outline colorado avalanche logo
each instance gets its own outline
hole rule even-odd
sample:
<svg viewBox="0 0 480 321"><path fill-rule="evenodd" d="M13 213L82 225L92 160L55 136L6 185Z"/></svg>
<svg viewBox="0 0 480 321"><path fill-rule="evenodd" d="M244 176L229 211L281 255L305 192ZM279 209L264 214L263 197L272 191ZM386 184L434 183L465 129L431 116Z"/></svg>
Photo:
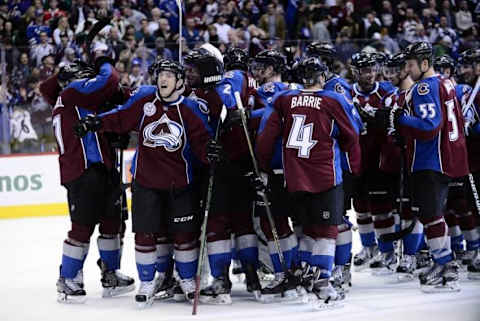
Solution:
<svg viewBox="0 0 480 321"><path fill-rule="evenodd" d="M269 93L267 92L274 93L275 91L275 85L271 82L264 84L263 87L263 91Z"/></svg>
<svg viewBox="0 0 480 321"><path fill-rule="evenodd" d="M340 94L344 94L345 92L344 88L340 83L336 83L334 88L336 92Z"/></svg>
<svg viewBox="0 0 480 321"><path fill-rule="evenodd" d="M173 152L179 149L182 145L183 126L174 121L170 120L165 113L160 119L147 125L143 131L143 136L144 138L143 145L154 148L163 146L168 152Z"/></svg>
<svg viewBox="0 0 480 321"><path fill-rule="evenodd" d="M420 83L417 88L417 91L419 95L425 95L429 93L430 92L429 85L426 83Z"/></svg>

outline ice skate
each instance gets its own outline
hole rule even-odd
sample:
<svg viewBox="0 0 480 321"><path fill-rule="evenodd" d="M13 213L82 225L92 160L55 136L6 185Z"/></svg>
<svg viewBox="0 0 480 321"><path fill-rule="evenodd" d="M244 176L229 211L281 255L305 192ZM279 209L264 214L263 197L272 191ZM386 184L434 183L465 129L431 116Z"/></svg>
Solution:
<svg viewBox="0 0 480 321"><path fill-rule="evenodd" d="M420 250L416 255L415 253L416 259L416 269L415 274L420 274L429 270L432 265L433 265L433 261L431 256L428 250Z"/></svg>
<svg viewBox="0 0 480 321"><path fill-rule="evenodd" d="M480 252L478 249L474 252L476 252L475 256L474 256L470 265L469 264L467 270L468 272L468 279L473 280L480 280Z"/></svg>
<svg viewBox="0 0 480 321"><path fill-rule="evenodd" d="M180 279L179 282L180 287L183 293L185 298L189 303L193 303L195 292L196 287L195 280L192 278L188 279Z"/></svg>
<svg viewBox="0 0 480 321"><path fill-rule="evenodd" d="M239 260L232 260L232 273L234 282L242 283L244 282L246 277L244 273L246 273L245 272Z"/></svg>
<svg viewBox="0 0 480 321"><path fill-rule="evenodd" d="M286 276L284 272L275 273L275 278L269 283L261 290L261 301L264 303L269 303L278 301L291 300L297 298L297 290L296 292L297 282L295 281L295 277L291 276L290 277Z"/></svg>
<svg viewBox="0 0 480 321"><path fill-rule="evenodd" d="M397 259L396 255L394 251L382 253L378 256L378 261L373 262L369 265L372 270L372 275L379 276L389 275L394 273L396 264L397 264Z"/></svg>
<svg viewBox="0 0 480 321"><path fill-rule="evenodd" d="M135 297L135 300L137 304L138 308L142 309L151 306L153 302L155 294L156 293L159 286L158 281L159 280L155 279L151 281L141 281L139 289Z"/></svg>
<svg viewBox="0 0 480 321"><path fill-rule="evenodd" d="M107 266L104 261L100 259L96 262L100 268L102 272L102 276L101 281L103 289L102 297L111 297L116 296L133 291L135 288L134 279L124 275L117 270L107 270Z"/></svg>
<svg viewBox="0 0 480 321"><path fill-rule="evenodd" d="M173 276L173 268L172 271L168 271L164 273L158 273L157 279L158 287L157 291L154 295L154 299L157 300L165 300L173 297L174 293L173 289L175 285L175 279Z"/></svg>
<svg viewBox="0 0 480 321"><path fill-rule="evenodd" d="M436 263L427 271L419 275L421 290L426 293L452 292L456 292L461 291L458 282L459 277L458 270L458 266L455 261L451 261L443 265Z"/></svg>
<svg viewBox="0 0 480 321"><path fill-rule="evenodd" d="M84 303L86 299L86 293L83 287L83 283L81 284L71 279L60 277L56 283L57 289L57 301L60 303Z"/></svg>
<svg viewBox="0 0 480 321"><path fill-rule="evenodd" d="M343 303L338 302L344 300L345 296L344 291L337 291L331 284L328 279L320 279L315 282L313 286L312 291L308 297L308 302L312 307L315 310L335 309L343 307Z"/></svg>
<svg viewBox="0 0 480 321"><path fill-rule="evenodd" d="M211 285L200 291L199 302L204 303L218 305L223 305L232 304L231 295L231 290L232 284L229 278L228 273L228 268L222 275L214 279Z"/></svg>
<svg viewBox="0 0 480 321"><path fill-rule="evenodd" d="M349 287L351 287L351 274L350 267L351 267L349 263L345 264L347 265L337 265L333 268L331 280L332 285L336 290L340 290L345 292L349 292Z"/></svg>
<svg viewBox="0 0 480 321"><path fill-rule="evenodd" d="M477 252L476 250L467 250L463 256L461 262L462 265L469 266L472 262Z"/></svg>
<svg viewBox="0 0 480 321"><path fill-rule="evenodd" d="M363 247L361 251L354 256L354 265L355 271L359 272L369 267L369 265L373 257L377 255L377 253L379 253L377 244L373 246L369 247Z"/></svg>
<svg viewBox="0 0 480 321"><path fill-rule="evenodd" d="M396 267L397 278L399 282L406 282L411 281L415 278L416 262L416 256L414 255L403 254L400 259L399 265Z"/></svg>

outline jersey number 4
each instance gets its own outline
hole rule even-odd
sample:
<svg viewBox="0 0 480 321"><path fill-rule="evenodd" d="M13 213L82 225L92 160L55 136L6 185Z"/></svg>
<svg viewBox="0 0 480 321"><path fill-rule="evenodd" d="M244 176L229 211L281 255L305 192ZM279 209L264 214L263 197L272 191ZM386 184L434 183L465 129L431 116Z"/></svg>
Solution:
<svg viewBox="0 0 480 321"><path fill-rule="evenodd" d="M303 158L309 158L311 149L317 144L317 140L312 140L313 130L314 123L312 123L305 125L305 115L293 114L293 123L289 135L286 146L287 148L298 149L298 157Z"/></svg>

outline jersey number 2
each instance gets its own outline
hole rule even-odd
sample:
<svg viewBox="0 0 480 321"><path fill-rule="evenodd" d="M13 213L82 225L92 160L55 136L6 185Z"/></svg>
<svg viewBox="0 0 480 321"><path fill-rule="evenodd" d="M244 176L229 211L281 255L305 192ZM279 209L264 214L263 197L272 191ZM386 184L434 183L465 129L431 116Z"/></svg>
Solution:
<svg viewBox="0 0 480 321"><path fill-rule="evenodd" d="M286 147L296 149L298 150L298 157L303 158L309 158L310 154L310 150L316 145L317 141L312 139L313 132L313 128L314 124L312 123L305 125L305 115L293 114L293 123L289 135L287 142Z"/></svg>

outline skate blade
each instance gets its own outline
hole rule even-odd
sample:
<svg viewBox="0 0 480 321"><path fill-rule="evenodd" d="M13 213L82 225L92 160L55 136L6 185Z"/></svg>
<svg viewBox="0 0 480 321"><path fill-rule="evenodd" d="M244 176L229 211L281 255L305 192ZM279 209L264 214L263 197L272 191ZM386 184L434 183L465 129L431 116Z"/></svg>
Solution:
<svg viewBox="0 0 480 321"><path fill-rule="evenodd" d="M469 280L476 281L480 280L480 273L476 272L468 272L467 275L467 279Z"/></svg>
<svg viewBox="0 0 480 321"><path fill-rule="evenodd" d="M187 301L187 300L184 294L183 293L181 294L174 294L173 296L173 300L176 302L183 302Z"/></svg>
<svg viewBox="0 0 480 321"><path fill-rule="evenodd" d="M386 276L393 275L395 272L392 270L388 268L383 267L381 268L372 269L371 274L373 276Z"/></svg>
<svg viewBox="0 0 480 321"><path fill-rule="evenodd" d="M370 266L369 268L369 263L364 263L366 264L358 265L354 265L353 269L354 269L355 272L365 272L371 270Z"/></svg>
<svg viewBox="0 0 480 321"><path fill-rule="evenodd" d="M314 311L330 310L335 309L343 308L344 306L343 302L341 302L341 300L334 301L326 300L320 300L315 294L309 293L309 294L303 297L302 302L303 303L310 306Z"/></svg>
<svg viewBox="0 0 480 321"><path fill-rule="evenodd" d="M152 306L153 302L153 297L149 299L148 299L145 301L136 301L137 308L140 309L146 309Z"/></svg>
<svg viewBox="0 0 480 321"><path fill-rule="evenodd" d="M123 287L116 287L108 288L104 288L102 293L102 297L105 298L113 297L127 293L128 293L135 290L135 285L133 282L131 285Z"/></svg>
<svg viewBox="0 0 480 321"><path fill-rule="evenodd" d="M57 293L57 302L64 304L81 304L85 303L86 299L86 297L85 295L79 296L70 296L64 293Z"/></svg>
<svg viewBox="0 0 480 321"><path fill-rule="evenodd" d="M166 291L160 291L154 295L154 300L167 300L174 297L174 294L172 292Z"/></svg>
<svg viewBox="0 0 480 321"><path fill-rule="evenodd" d="M283 296L280 294L262 294L260 297L260 302L265 304L283 302L289 302L297 300L299 297L296 290L292 289L284 292Z"/></svg>
<svg viewBox="0 0 480 321"><path fill-rule="evenodd" d="M412 273L397 273L397 279L398 283L403 283L410 282L416 279L416 276Z"/></svg>
<svg viewBox="0 0 480 321"><path fill-rule="evenodd" d="M421 288L422 292L427 293L441 293L456 292L460 292L461 289L457 280L452 282L449 282L444 285L435 285L431 286L425 285L421 285Z"/></svg>
<svg viewBox="0 0 480 321"><path fill-rule="evenodd" d="M199 299L200 302L205 304L218 305L230 305L232 304L232 300L230 295L228 294L220 294L215 297L211 296L200 296Z"/></svg>

